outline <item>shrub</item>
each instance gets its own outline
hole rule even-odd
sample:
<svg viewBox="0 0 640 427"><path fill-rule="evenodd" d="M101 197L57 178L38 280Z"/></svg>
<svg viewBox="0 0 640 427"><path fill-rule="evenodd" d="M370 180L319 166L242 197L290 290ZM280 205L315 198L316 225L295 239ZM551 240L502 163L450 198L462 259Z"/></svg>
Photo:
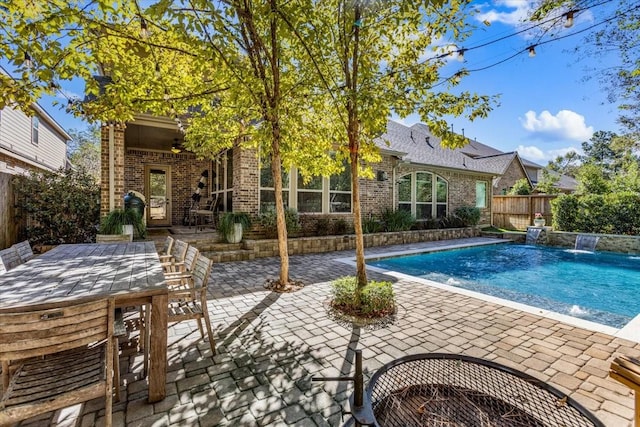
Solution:
<svg viewBox="0 0 640 427"><path fill-rule="evenodd" d="M386 209L382 215L382 219L385 226L385 230L389 232L401 231L405 231L410 230L413 225L415 224L416 220L410 212L403 210L398 210Z"/></svg>
<svg viewBox="0 0 640 427"><path fill-rule="evenodd" d="M259 219L259 223L267 238L273 238L277 236L277 223L276 212L272 209L260 214ZM301 227L299 220L299 216L296 210L292 208L285 208L285 220L287 233L292 235L299 232Z"/></svg>
<svg viewBox="0 0 640 427"><path fill-rule="evenodd" d="M99 187L92 176L83 169L79 168L71 170L60 170L56 172L42 171L34 171L27 175L17 175L13 180L18 220L29 220L24 231L25 236L32 244L47 244L80 243L90 242L94 240L100 216L99 197Z"/></svg>
<svg viewBox="0 0 640 427"><path fill-rule="evenodd" d="M531 190L532 190L528 180L525 178L523 178L516 181L513 186L509 191L508 194L511 195L527 195L531 194Z"/></svg>
<svg viewBox="0 0 640 427"><path fill-rule="evenodd" d="M314 235L321 236L325 236L329 234L330 219L325 217L321 218L318 218L316 222L315 229L316 234Z"/></svg>
<svg viewBox="0 0 640 427"><path fill-rule="evenodd" d="M634 235L640 233L640 195L633 192L620 192L602 195L598 194L580 195L562 195L551 202L554 228L561 231L593 233L605 233Z"/></svg>
<svg viewBox="0 0 640 427"><path fill-rule="evenodd" d="M439 218L439 228L461 228L466 226L462 219L457 216L454 214L450 215L447 215L449 216Z"/></svg>
<svg viewBox="0 0 640 427"><path fill-rule="evenodd" d="M357 285L357 279L353 276L338 278L332 282L332 307L348 314L367 317L382 317L393 313L395 309L394 294L391 282L385 281L380 282L376 281L371 281L363 288L361 296L361 303L359 306L355 304L355 296Z"/></svg>
<svg viewBox="0 0 640 427"><path fill-rule="evenodd" d="M478 224L480 220L481 214L480 209L476 207L468 206L463 206L455 209L454 214L456 216L463 222L464 226L474 226Z"/></svg>
<svg viewBox="0 0 640 427"><path fill-rule="evenodd" d="M344 219L340 218L333 222L332 231L333 229L333 234L336 235L348 234L349 230L349 226L347 222Z"/></svg>
<svg viewBox="0 0 640 427"><path fill-rule="evenodd" d="M382 231L383 227L383 226L380 221L376 220L373 218L367 218L362 220L362 229L364 234L368 234L375 233Z"/></svg>

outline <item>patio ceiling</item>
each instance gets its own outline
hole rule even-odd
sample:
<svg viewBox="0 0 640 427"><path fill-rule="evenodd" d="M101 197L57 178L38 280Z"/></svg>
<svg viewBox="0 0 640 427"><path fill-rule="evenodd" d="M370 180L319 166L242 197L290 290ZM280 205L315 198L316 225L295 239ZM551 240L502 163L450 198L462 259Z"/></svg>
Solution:
<svg viewBox="0 0 640 427"><path fill-rule="evenodd" d="M163 120L159 118L152 120L146 117L137 118L134 122L128 123L125 132L125 146L128 148L133 148L164 151L169 151L177 138L179 144L183 144L183 135L178 129L174 121L169 119Z"/></svg>

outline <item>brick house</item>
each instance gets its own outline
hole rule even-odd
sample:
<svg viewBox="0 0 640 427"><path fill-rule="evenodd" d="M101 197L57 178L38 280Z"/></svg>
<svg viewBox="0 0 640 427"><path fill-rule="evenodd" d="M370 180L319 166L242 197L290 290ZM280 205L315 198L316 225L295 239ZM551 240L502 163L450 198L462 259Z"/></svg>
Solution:
<svg viewBox="0 0 640 427"><path fill-rule="evenodd" d="M146 115L139 115L125 126L105 124L102 129L102 175L101 202L103 215L113 208L122 207L124 193L136 191L147 202L146 219L150 226L169 226L182 224L187 214L192 195L205 171L209 179L200 194L220 199L220 211L244 211L254 216L273 207L273 187L269 167L260 168L260 163L255 151L236 148L220 153L212 159L198 160L194 154L180 150L182 136L173 120ZM476 206L481 209L483 225L491 221L491 197L495 190L497 179L513 181L527 175L517 153L474 156L470 146L460 149L444 149L423 123L409 127L389 120L386 133L375 141L381 150L382 162L372 165L375 179L362 179L360 188L363 216L378 218L385 209L405 209L421 220L449 215L460 206ZM351 222L351 190L349 172L347 167L339 176L316 178L305 184L294 169L285 176L285 203L298 211L304 226L311 230L319 218ZM508 162L507 168L500 167Z"/></svg>

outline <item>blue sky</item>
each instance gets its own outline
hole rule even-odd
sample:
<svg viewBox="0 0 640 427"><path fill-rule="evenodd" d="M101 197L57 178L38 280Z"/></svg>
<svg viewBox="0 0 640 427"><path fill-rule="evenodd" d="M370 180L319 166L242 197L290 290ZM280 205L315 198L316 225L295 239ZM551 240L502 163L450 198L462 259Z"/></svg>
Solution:
<svg viewBox="0 0 640 427"><path fill-rule="evenodd" d="M584 33L535 47L536 56L531 58L524 52L505 62L483 71L473 72L462 80L460 89L488 95L500 94L500 105L491 112L488 118L470 122L461 118L450 118L454 130L471 138L504 151L518 151L523 157L544 165L550 160L570 150L581 152L581 143L589 139L594 132L600 130L618 131L616 120L618 114L616 106L606 102L606 93L601 89L597 78L585 80L585 69L598 61L600 67L605 66L616 58L578 58L570 51L584 40ZM475 1L474 6L480 12L472 19L478 30L459 47L470 48L510 35L532 25L521 21L527 16L531 2L524 0L502 0L498 1ZM531 34L526 32L465 53L463 63L453 58L443 70L443 76L450 76L462 67L472 70L489 66L513 55L536 43ZM605 4L576 15L575 24L570 30L562 28L557 35L564 36L582 30L611 16L613 12L611 5ZM66 129L82 129L88 125L82 120L71 116L59 107L52 106L52 98L43 98L39 103ZM412 124L419 121L417 114L399 120L406 124ZM73 96L83 92L80 85L71 85L69 95ZM64 104L67 99L57 99Z"/></svg>

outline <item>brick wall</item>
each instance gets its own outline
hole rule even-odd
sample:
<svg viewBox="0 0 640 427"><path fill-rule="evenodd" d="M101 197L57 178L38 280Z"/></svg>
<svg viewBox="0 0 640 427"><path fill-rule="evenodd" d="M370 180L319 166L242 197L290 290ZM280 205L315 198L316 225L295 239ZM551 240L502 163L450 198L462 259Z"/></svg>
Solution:
<svg viewBox="0 0 640 427"><path fill-rule="evenodd" d="M126 153L126 160L124 170L124 191L118 194L134 190L146 195L145 166L150 165L156 165L169 166L171 170L170 174L171 184L171 224L176 225L182 224L187 209L190 205L192 196L203 171L207 170L210 178L212 177L211 160L197 160L194 154L185 152L177 154L169 152L160 152L130 149ZM209 198L211 191L211 179L209 179L206 187L201 190L202 200Z"/></svg>
<svg viewBox="0 0 640 427"><path fill-rule="evenodd" d="M527 177L526 173L520 164L520 163L514 160L511 163L503 175L496 181L496 185L493 188L493 195L501 195L506 193L512 188L516 181Z"/></svg>
<svg viewBox="0 0 640 427"><path fill-rule="evenodd" d="M256 149L236 149L233 150L233 210L236 211L246 212L253 216L259 215L259 161Z"/></svg>

